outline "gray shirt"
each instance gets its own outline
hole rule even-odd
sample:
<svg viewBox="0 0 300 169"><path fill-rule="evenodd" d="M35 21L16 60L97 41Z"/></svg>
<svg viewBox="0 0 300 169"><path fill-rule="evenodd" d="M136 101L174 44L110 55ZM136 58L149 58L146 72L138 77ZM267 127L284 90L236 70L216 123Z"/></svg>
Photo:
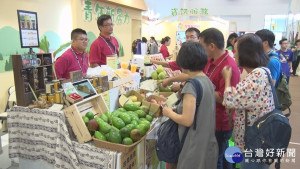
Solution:
<svg viewBox="0 0 300 169"><path fill-rule="evenodd" d="M217 169L218 153L218 147L217 142L215 136L215 119L216 115L215 108L216 107L215 102L214 87L212 83L207 76L198 76L194 78L196 78L200 83L203 89L203 95L197 114L197 123L195 131L192 124L189 130L187 135L181 152L178 161L177 168L182 169ZM183 88L181 93L180 98L183 98L184 94L188 93L197 96L196 91L192 83L187 83ZM178 130L180 139L182 139L183 134L186 128L185 126L179 125ZM176 113L182 114L183 106L183 100L181 100L176 109Z"/></svg>
<svg viewBox="0 0 300 169"><path fill-rule="evenodd" d="M156 43L151 43L150 48L150 52L151 56L153 54L158 54L158 47Z"/></svg>

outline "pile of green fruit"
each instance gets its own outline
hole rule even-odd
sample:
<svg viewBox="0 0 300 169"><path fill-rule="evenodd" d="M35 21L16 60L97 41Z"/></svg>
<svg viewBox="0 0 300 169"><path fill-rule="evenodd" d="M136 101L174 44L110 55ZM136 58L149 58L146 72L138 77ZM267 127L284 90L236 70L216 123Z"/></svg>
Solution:
<svg viewBox="0 0 300 169"><path fill-rule="evenodd" d="M157 80L162 80L166 78L167 76L167 74L161 65L159 65L155 71L153 71L151 75L152 79Z"/></svg>
<svg viewBox="0 0 300 169"><path fill-rule="evenodd" d="M94 118L94 114L91 112L87 112L85 116L82 117L88 129L92 135L96 138L104 141L108 141L113 143L117 143L126 145L130 145L139 140L145 135L150 128L150 125L153 119L151 115L146 114L141 107L134 103L126 103L123 108L120 108L112 112L107 112L99 116Z"/></svg>

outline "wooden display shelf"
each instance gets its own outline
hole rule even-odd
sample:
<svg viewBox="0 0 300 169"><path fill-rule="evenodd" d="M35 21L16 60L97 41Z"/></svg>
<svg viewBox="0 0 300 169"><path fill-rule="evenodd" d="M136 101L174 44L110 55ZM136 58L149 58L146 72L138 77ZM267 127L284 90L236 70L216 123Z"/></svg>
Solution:
<svg viewBox="0 0 300 169"><path fill-rule="evenodd" d="M52 58L51 53L39 53L35 55L41 60L41 65L35 68L23 68L22 60L21 55L12 55L14 77L16 94L17 104L19 106L27 106L33 102L31 101L35 99L30 89L26 91L25 88L25 83L28 81L35 93L38 98L40 94L45 92L45 80L49 81L53 81ZM33 71L37 71L36 75ZM33 85L36 83L38 85ZM46 74L44 73L47 72Z"/></svg>

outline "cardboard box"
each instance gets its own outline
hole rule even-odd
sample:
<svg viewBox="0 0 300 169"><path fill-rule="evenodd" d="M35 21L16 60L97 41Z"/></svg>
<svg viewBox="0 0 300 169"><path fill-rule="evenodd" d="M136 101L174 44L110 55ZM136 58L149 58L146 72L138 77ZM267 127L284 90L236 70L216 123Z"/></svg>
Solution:
<svg viewBox="0 0 300 169"><path fill-rule="evenodd" d="M132 149L136 148L136 147L141 141L145 140L146 137L150 130L148 130L148 132L139 140L130 145L126 145L115 143L110 142L97 139L93 137L94 142L96 147L102 148L114 151L122 152L123 153L127 153L131 151Z"/></svg>
<svg viewBox="0 0 300 169"><path fill-rule="evenodd" d="M83 143L92 140L92 137L87 128L82 118L87 112L91 112L98 116L99 116L109 110L102 96L102 94L100 94L81 101L65 109L64 108L64 112L70 125L76 136L79 143Z"/></svg>
<svg viewBox="0 0 300 169"><path fill-rule="evenodd" d="M161 95L165 96L163 97L167 99L168 97L174 93L175 92L160 92L158 93L159 97Z"/></svg>
<svg viewBox="0 0 300 169"><path fill-rule="evenodd" d="M122 153L121 158L121 168L124 169L136 169L138 165L138 163L137 146L135 146L135 148L131 150L132 151L126 153Z"/></svg>
<svg viewBox="0 0 300 169"><path fill-rule="evenodd" d="M150 96L145 100L142 102L142 106L145 106L148 110L149 108L149 114L153 114L155 117L159 117L162 116L162 109L160 105L159 104L151 103L150 101L151 99L155 99L157 102L162 101L166 102L168 100L161 97L154 95L152 95Z"/></svg>
<svg viewBox="0 0 300 169"><path fill-rule="evenodd" d="M178 99L177 94L173 92L159 92L158 95L163 95L167 100L165 103L169 106L167 107L172 107L177 101Z"/></svg>
<svg viewBox="0 0 300 169"><path fill-rule="evenodd" d="M133 95L137 97L137 101L142 103L144 99L137 91L131 90L133 91L130 91L125 94L120 96L119 101L119 107L123 107L126 103L131 103L132 101L128 98Z"/></svg>

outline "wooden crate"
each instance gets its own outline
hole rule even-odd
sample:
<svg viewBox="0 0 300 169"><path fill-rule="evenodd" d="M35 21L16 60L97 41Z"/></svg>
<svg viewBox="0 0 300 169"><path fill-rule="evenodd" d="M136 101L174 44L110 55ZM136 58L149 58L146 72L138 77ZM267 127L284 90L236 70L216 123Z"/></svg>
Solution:
<svg viewBox="0 0 300 169"><path fill-rule="evenodd" d="M133 81L133 75L129 75L129 76L122 78L119 79L114 81L108 81L109 89L110 89L121 86L122 85L129 82Z"/></svg>
<svg viewBox="0 0 300 169"><path fill-rule="evenodd" d="M92 140L92 137L87 128L82 118L87 112L91 112L98 116L99 116L103 113L107 112L109 110L106 104L102 95L103 94L99 94L99 95L94 96L79 102L63 110L76 136L79 143L83 143Z"/></svg>

